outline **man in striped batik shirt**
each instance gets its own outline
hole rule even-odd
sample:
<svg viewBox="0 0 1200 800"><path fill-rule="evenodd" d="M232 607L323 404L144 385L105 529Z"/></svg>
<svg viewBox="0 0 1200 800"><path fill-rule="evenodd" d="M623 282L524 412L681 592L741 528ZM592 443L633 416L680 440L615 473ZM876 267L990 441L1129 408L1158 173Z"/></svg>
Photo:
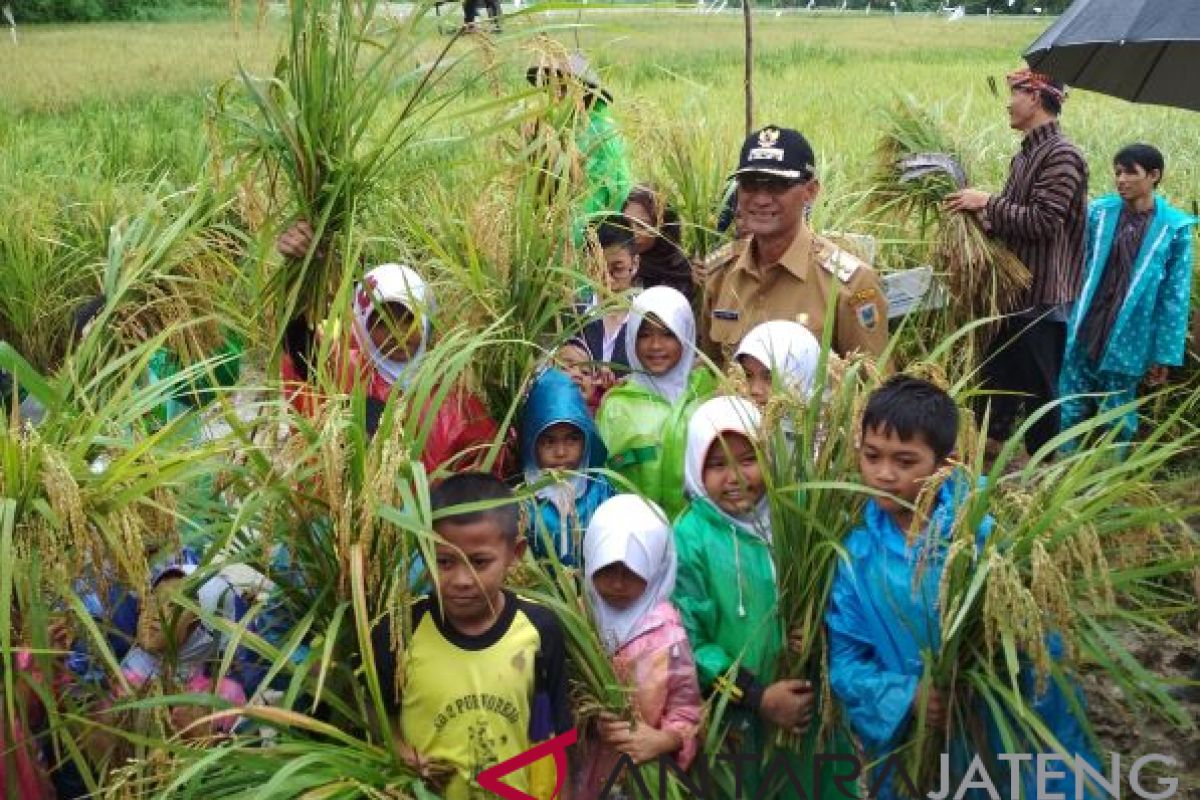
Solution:
<svg viewBox="0 0 1200 800"><path fill-rule="evenodd" d="M1067 320L1081 287L1087 208L1087 164L1079 149L1062 134L1058 119L1065 96L1064 85L1042 74L1023 69L1008 76L1011 97L1008 106L1011 127L1025 134L1020 151L1013 157L1006 186L999 195L968 188L949 196L948 209L978 214L985 227L1008 246L1032 272L1032 283L1017 310L1003 321L989 348L981 372L984 388L994 393L983 397L980 415L989 403L988 448L993 455L1011 435L1021 414L1030 415L1056 399L1066 337ZM1058 408L1048 411L1026 432L1024 444L1031 456L1059 431Z"/></svg>

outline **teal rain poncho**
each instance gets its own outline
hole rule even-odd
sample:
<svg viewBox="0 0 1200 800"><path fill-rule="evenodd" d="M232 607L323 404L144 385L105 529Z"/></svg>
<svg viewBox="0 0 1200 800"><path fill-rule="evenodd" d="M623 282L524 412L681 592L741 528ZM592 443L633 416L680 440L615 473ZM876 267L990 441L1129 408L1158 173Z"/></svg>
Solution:
<svg viewBox="0 0 1200 800"><path fill-rule="evenodd" d="M552 543L560 560L567 565L577 565L582 536L596 508L614 494L612 488L602 475L588 472L604 466L608 453L598 433L581 392L566 374L557 369L547 369L535 381L527 399L520 425L521 463L527 485L535 485L544 481L549 474L538 466L536 447L538 437L553 425L561 423L572 425L583 433L585 443L583 459L576 473L568 473L538 489L536 498L530 503L527 534L535 556L542 558L548 557L546 543Z"/></svg>

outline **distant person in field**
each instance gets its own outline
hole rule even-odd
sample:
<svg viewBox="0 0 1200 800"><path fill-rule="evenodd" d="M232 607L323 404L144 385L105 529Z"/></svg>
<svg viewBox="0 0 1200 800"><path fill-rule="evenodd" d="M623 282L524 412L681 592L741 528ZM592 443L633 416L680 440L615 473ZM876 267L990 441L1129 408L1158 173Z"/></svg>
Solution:
<svg viewBox="0 0 1200 800"><path fill-rule="evenodd" d="M997 195L969 187L949 196L947 209L978 214L985 228L1005 243L1033 274L1032 283L1019 311L1002 322L985 355L982 370L984 388L996 393L982 397L977 412L981 417L989 404L987 451L994 455L1013 432L1020 416L1037 411L1057 398L1071 306L1078 298L1082 281L1087 204L1087 164L1079 149L1063 135L1058 119L1065 99L1064 86L1048 76L1025 69L1008 75L1010 97L1008 108L1010 126L1024 135L1020 151L1013 158L1005 188ZM1059 411L1052 407L1026 432L1024 444L1031 456L1059 431Z"/></svg>
<svg viewBox="0 0 1200 800"><path fill-rule="evenodd" d="M1198 220L1173 207L1156 191L1166 169L1162 152L1149 144L1133 144L1117 152L1113 164L1117 192L1093 201L1088 216L1083 287L1070 321L1060 382L1062 425L1065 430L1097 413L1135 401L1140 382L1156 387L1166 381L1168 368L1182 364L1186 344L1192 281L1192 228ZM1131 407L1118 422L1121 440L1130 440L1138 427L1138 412Z"/></svg>
<svg viewBox="0 0 1200 800"><path fill-rule="evenodd" d="M481 6L486 10L490 18L490 22L493 29L497 33L501 31L501 9L500 0L464 0L463 4L464 16L464 32L475 32L479 30L478 20Z"/></svg>
<svg viewBox="0 0 1200 800"><path fill-rule="evenodd" d="M692 302L694 298L693 266L682 246L682 232L679 214L656 189L646 185L638 185L631 191L624 205L624 213L634 224L634 249L639 261L639 283L644 289L664 284L679 291Z"/></svg>
<svg viewBox="0 0 1200 800"><path fill-rule="evenodd" d="M819 338L827 325L833 325L833 347L840 355L857 351L880 355L888 345L887 306L877 275L865 262L812 231L805 217L820 192L812 146L799 131L770 125L749 135L742 148L736 176L738 236L747 237L741 246L732 246L723 260L713 265L707 280L700 322L702 337L711 358L724 365L747 333L758 324L779 319L803 323ZM832 317L828 313L832 294Z"/></svg>

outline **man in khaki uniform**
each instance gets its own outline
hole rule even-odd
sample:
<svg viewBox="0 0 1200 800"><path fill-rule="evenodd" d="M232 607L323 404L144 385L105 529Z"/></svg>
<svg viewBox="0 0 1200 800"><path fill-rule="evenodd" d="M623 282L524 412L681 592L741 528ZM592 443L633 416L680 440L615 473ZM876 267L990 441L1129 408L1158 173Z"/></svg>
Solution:
<svg viewBox="0 0 1200 800"><path fill-rule="evenodd" d="M706 282L700 329L709 355L724 365L746 333L761 322L784 319L802 322L820 339L827 323L833 325L832 346L841 356L857 351L880 355L888 342L886 300L876 273L865 262L830 241L813 233L805 218L805 209L813 203L821 187L815 176L813 149L798 131L769 126L750 135L743 146L737 172L738 233L747 238L731 249L724 263L715 264Z"/></svg>

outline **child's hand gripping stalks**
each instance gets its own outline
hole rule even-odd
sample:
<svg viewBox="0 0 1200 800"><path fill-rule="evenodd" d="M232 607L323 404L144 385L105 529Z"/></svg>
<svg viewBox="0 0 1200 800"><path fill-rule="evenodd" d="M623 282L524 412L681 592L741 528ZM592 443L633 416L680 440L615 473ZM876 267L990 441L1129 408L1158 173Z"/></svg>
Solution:
<svg viewBox="0 0 1200 800"><path fill-rule="evenodd" d="M632 723L610 714L601 714L598 727L601 741L628 756L637 764L653 761L659 756L674 753L682 747L683 741L679 734L670 730L661 730L649 725Z"/></svg>
<svg viewBox="0 0 1200 800"><path fill-rule="evenodd" d="M784 679L769 685L764 691L759 711L761 716L781 729L803 737L811 724L814 711L815 697L810 681L796 679Z"/></svg>

